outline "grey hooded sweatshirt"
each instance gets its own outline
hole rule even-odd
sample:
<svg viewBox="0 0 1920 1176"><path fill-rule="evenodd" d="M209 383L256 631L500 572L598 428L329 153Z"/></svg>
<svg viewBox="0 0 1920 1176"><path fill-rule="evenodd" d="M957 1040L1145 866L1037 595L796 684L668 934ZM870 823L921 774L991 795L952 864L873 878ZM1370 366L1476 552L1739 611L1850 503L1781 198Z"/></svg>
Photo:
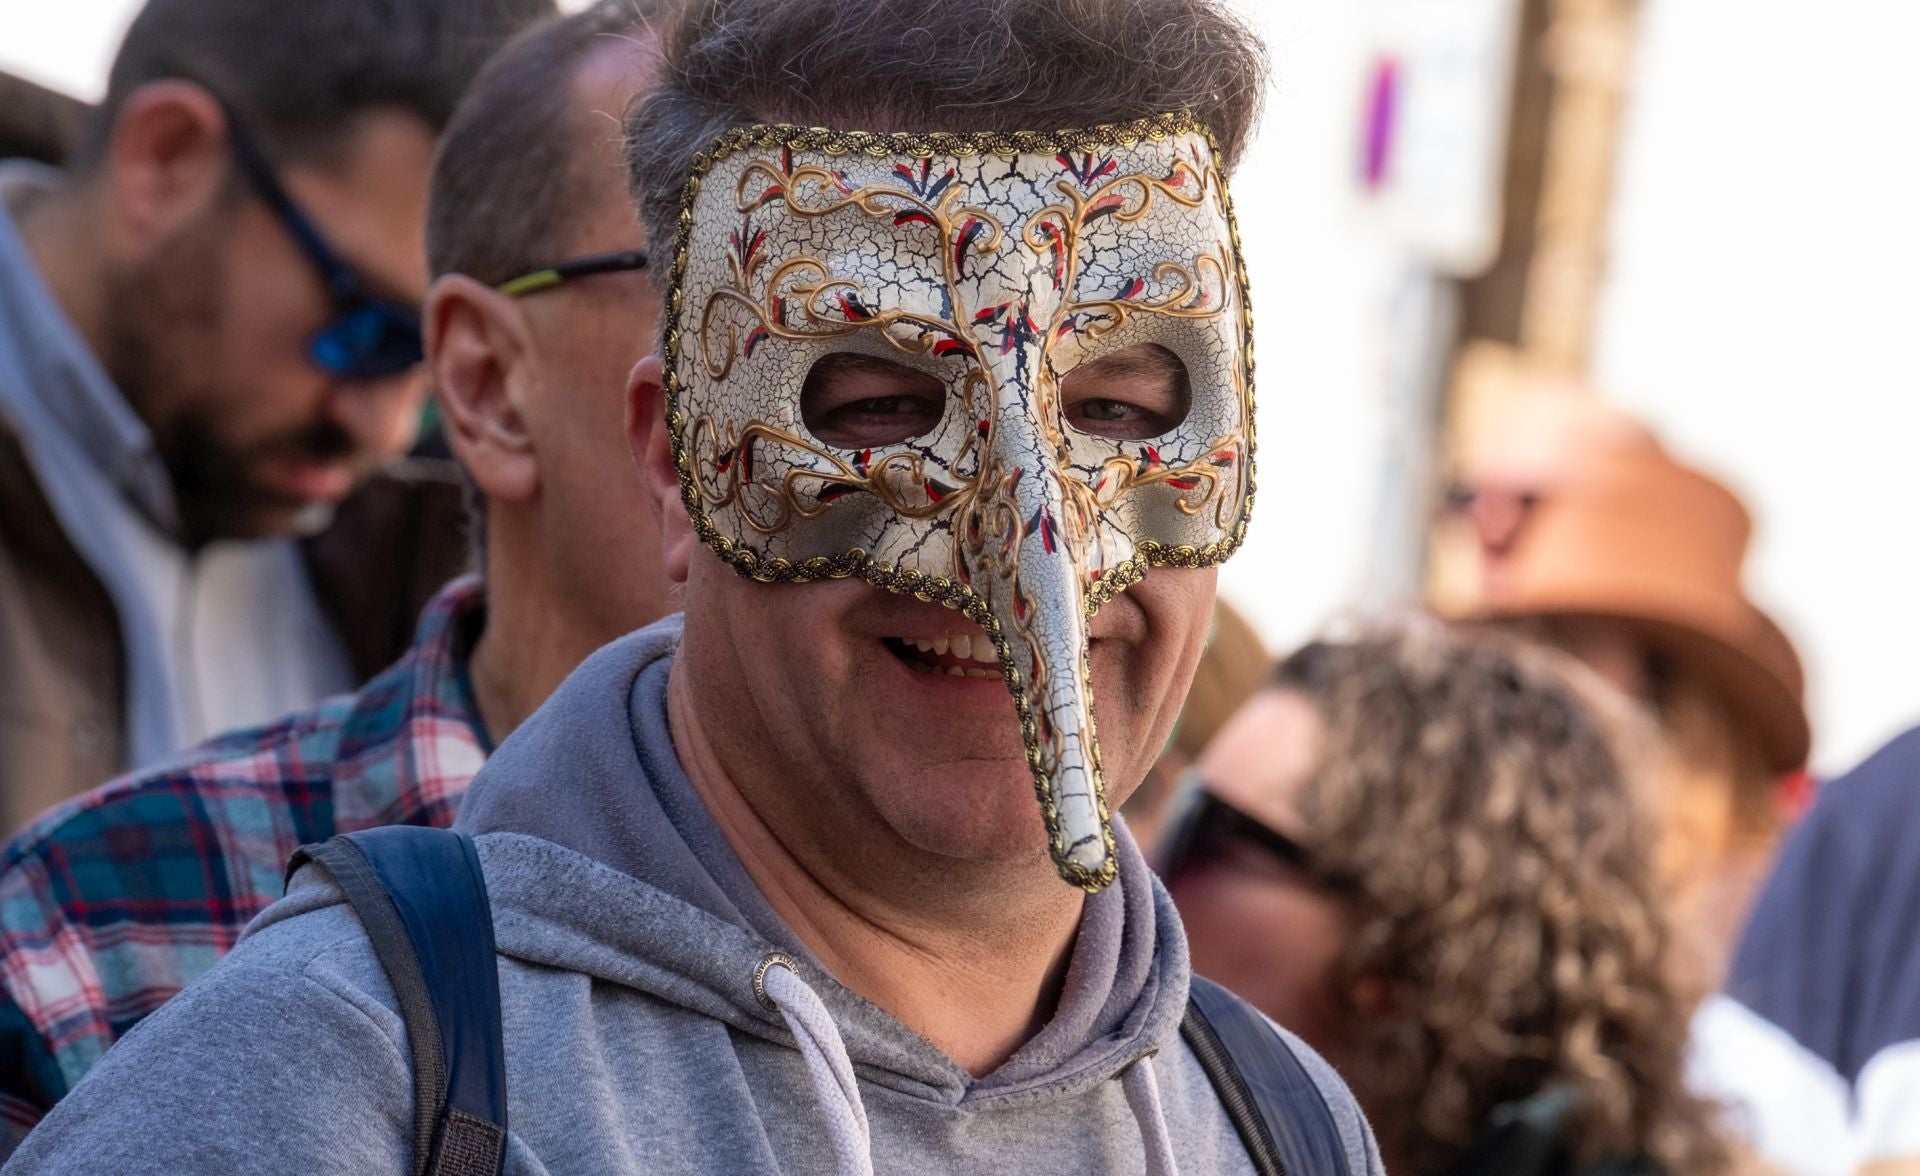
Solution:
<svg viewBox="0 0 1920 1176"><path fill-rule="evenodd" d="M693 791L673 751L665 715L666 680L680 630L673 617L596 653L496 754L474 782L457 825L476 837L494 910L509 1079L508 1174L837 1173L940 1173L1246 1173L1253 1167L1178 1028L1189 987L1185 939L1169 901L1122 830L1120 881L1087 902L1057 1014L996 1072L975 1079L924 1038L825 974L758 892ZM358 921L324 872L308 867L221 964L133 1031L47 1116L5 1172L404 1174L410 1170L413 1077L397 1004ZM1340 1079L1295 1041L1340 1124L1354 1173L1381 1171L1371 1136ZM796 971L768 975L777 1013L754 995L754 970L774 951L794 957Z"/></svg>

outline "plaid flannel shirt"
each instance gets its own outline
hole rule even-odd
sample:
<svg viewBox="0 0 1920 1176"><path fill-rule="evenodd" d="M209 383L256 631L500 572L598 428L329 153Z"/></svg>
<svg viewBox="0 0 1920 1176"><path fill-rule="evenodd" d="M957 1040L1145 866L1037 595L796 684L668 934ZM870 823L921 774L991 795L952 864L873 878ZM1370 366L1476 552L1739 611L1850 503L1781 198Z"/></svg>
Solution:
<svg viewBox="0 0 1920 1176"><path fill-rule="evenodd" d="M52 810L12 841L0 859L0 1161L10 1155L34 1124L132 1026L213 966L231 948L248 921L284 894L283 868L296 848L340 833L389 824L449 825L460 797L490 750L468 680L467 657L484 599L479 581L469 577L449 584L427 605L408 654L359 691L267 725L215 738L158 769L118 779Z"/></svg>

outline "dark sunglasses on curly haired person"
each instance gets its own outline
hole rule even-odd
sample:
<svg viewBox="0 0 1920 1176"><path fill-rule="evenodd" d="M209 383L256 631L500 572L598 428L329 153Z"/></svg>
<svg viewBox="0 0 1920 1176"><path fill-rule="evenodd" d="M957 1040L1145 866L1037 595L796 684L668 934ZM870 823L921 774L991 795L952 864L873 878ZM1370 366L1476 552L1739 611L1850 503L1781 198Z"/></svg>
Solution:
<svg viewBox="0 0 1920 1176"><path fill-rule="evenodd" d="M231 107L225 109L228 142L242 173L322 279L334 308L334 315L308 339L308 360L324 373L346 381L372 381L403 372L423 360L420 316L416 307L372 293L359 273L346 263L284 189L271 163Z"/></svg>
<svg viewBox="0 0 1920 1176"><path fill-rule="evenodd" d="M1249 846L1297 872L1338 890L1352 889L1344 883L1326 880L1315 868L1313 852L1292 837L1256 819L1215 794L1191 774L1180 790L1160 847L1160 873L1169 883L1195 866L1224 857L1236 845Z"/></svg>

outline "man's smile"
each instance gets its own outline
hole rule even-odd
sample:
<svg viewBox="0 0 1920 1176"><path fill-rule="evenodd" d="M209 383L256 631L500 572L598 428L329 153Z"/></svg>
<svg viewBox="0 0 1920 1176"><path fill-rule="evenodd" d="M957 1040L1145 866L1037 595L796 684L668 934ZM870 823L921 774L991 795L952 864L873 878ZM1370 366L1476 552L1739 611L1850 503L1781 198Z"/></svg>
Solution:
<svg viewBox="0 0 1920 1176"><path fill-rule="evenodd" d="M883 639L889 651L911 669L929 675L998 680L1003 676L993 643L986 633L970 625L968 631L929 637L892 637Z"/></svg>

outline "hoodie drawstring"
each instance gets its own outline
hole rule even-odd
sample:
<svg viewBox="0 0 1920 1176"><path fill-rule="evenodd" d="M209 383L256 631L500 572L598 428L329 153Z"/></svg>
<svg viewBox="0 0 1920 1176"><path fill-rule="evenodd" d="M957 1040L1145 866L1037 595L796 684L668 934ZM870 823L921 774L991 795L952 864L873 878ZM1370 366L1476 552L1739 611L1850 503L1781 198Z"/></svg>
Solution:
<svg viewBox="0 0 1920 1176"><path fill-rule="evenodd" d="M804 1060L816 1100L825 1119L841 1176L873 1176L870 1127L849 1056L834 1019L816 992L800 976L796 961L783 953L771 953L760 962L753 975L753 991L763 1005L779 1014L792 1032ZM1122 1088L1145 1144L1146 1176L1178 1176L1152 1058L1149 1053L1122 1073Z"/></svg>
<svg viewBox="0 0 1920 1176"><path fill-rule="evenodd" d="M1122 1088L1143 1136L1147 1176L1179 1176L1159 1093L1152 1055L1147 1055L1130 1067L1122 1074Z"/></svg>
<svg viewBox="0 0 1920 1176"><path fill-rule="evenodd" d="M841 1176L873 1176L869 1123L846 1047L831 1015L820 998L798 973L795 960L776 952L764 958L754 972L753 988L762 1003L780 1014L792 1031L804 1060L815 1096L824 1117Z"/></svg>

